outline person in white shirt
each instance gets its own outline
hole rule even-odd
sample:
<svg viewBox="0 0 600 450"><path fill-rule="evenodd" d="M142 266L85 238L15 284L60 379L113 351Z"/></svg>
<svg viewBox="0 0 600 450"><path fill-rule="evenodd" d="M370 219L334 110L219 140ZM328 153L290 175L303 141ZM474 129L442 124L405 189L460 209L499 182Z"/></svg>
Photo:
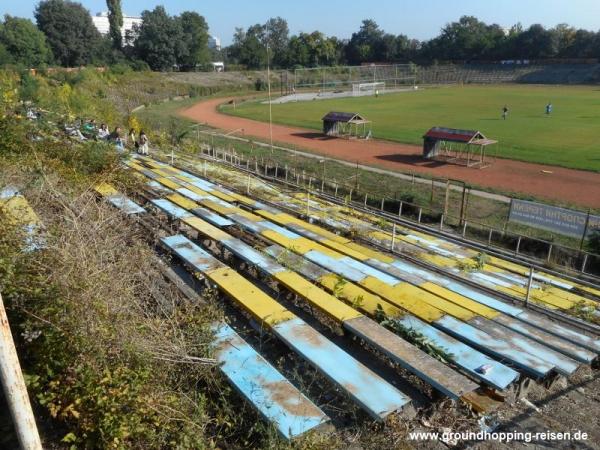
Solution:
<svg viewBox="0 0 600 450"><path fill-rule="evenodd" d="M149 142L147 137L144 131L140 131L139 138L138 143L139 141L139 147L138 152L143 155L148 155L148 150Z"/></svg>
<svg viewBox="0 0 600 450"><path fill-rule="evenodd" d="M99 139L107 139L110 134L110 133L106 124L103 123L98 130L98 132L97 134Z"/></svg>

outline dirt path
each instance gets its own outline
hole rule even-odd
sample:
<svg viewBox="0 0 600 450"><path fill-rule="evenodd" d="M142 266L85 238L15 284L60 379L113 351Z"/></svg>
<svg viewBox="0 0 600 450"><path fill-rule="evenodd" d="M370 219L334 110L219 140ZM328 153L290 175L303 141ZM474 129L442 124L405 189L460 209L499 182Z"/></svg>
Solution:
<svg viewBox="0 0 600 450"><path fill-rule="evenodd" d="M482 170L422 159L421 154L422 148L417 146L376 140L364 141L353 141L325 137L320 133L310 130L277 125L272 126L274 142L287 143L335 158L398 171L428 174L432 176L462 180L478 186L528 194L541 198L564 201L586 207L600 208L600 174L590 172L511 160L499 159L490 167ZM206 123L216 128L228 130L243 128L245 136L253 136L264 140L269 138L269 125L265 123L221 114L217 111L217 106L226 100L220 98L201 102L181 112L182 115L198 122Z"/></svg>

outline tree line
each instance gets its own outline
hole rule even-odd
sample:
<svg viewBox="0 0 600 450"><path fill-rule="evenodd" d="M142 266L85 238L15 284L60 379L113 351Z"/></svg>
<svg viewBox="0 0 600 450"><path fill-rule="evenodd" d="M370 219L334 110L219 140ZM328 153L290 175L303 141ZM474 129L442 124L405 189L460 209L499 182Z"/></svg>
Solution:
<svg viewBox="0 0 600 450"><path fill-rule="evenodd" d="M554 58L580 59L600 58L600 33L576 28L562 23L550 29L538 24L525 28L518 24L506 30L496 24L488 24L471 16L464 16L442 28L439 35L431 40L421 41L405 36L386 33L374 20L364 20L360 28L348 39L341 39L316 31L291 35L286 20L280 17L270 19L264 23L236 29L232 45L219 52L208 49L208 25L204 17L195 12L187 11L177 16L170 16L162 5L142 13L143 23L124 38L121 33L123 21L121 0L107 0L110 33L103 37L94 26L89 12L81 4L67 0L42 0L35 9L35 24L31 20L6 15L0 25L0 64L12 64L36 67L53 64L65 66L129 64L135 68L147 67L153 70L191 70L204 67L212 60L222 60L227 63L251 69L264 69L268 63L277 68L284 68L353 65L368 63L400 63L413 62L425 64L437 61L490 61L524 59L535 60Z"/></svg>
<svg viewBox="0 0 600 450"><path fill-rule="evenodd" d="M464 62L516 60L569 59L600 59L600 33L575 28L563 23L548 29L538 23L525 28L519 23L506 30L496 24L488 24L471 16L463 16L458 21L447 24L434 39L423 41L412 39L402 34L396 35L385 32L374 20L364 20L359 30L346 40L329 37L318 31L290 36L286 21L281 18L271 19L264 24L254 25L245 30L240 28L236 29L233 44L225 50L227 62L239 64L251 68L265 68L267 60L267 47L270 47L269 60L274 67L284 68L346 65L359 65L365 63L403 63L414 62L426 64L436 61L457 61Z"/></svg>
<svg viewBox="0 0 600 450"><path fill-rule="evenodd" d="M107 0L110 33L103 37L93 24L91 14L81 4L67 0L42 0L34 10L35 24L30 20L6 15L0 25L0 63L36 67L53 64L68 67L75 67L85 65L111 65L125 63L137 68L149 68L153 70L191 70L210 62L212 57L208 47L208 26L204 17L195 12L187 11L177 16L170 16L162 5L142 12L143 23L123 38L121 31L123 18L120 0Z"/></svg>

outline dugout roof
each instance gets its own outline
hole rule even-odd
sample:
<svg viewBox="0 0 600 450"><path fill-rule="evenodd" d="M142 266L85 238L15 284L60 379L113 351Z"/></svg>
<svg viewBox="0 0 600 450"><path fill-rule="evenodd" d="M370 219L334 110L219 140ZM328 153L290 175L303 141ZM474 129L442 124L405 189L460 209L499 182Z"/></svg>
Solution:
<svg viewBox="0 0 600 450"><path fill-rule="evenodd" d="M322 121L327 122L333 122L352 123L356 124L369 123L369 121L357 113L337 112L330 112L322 118Z"/></svg>
<svg viewBox="0 0 600 450"><path fill-rule="evenodd" d="M480 146L490 145L495 143L498 141L486 138L481 132L474 130L464 130L440 127L432 127L424 136L424 138L443 141L456 142L467 144L482 145Z"/></svg>

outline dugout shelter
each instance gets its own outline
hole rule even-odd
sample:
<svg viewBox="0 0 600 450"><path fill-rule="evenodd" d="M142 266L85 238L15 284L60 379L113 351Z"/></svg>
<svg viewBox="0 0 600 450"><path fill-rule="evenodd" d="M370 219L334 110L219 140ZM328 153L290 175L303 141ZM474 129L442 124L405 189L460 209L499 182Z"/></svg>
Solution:
<svg viewBox="0 0 600 450"><path fill-rule="evenodd" d="M336 112L330 112L322 118L323 124L323 133L328 136L342 137L350 139L368 139L371 135L371 122L359 114L358 113Z"/></svg>
<svg viewBox="0 0 600 450"><path fill-rule="evenodd" d="M423 157L429 159L442 160L472 167L484 168L490 166L493 160L490 157L488 147L498 142L483 135L480 131L472 130L467 130L439 127L432 127L423 137Z"/></svg>

